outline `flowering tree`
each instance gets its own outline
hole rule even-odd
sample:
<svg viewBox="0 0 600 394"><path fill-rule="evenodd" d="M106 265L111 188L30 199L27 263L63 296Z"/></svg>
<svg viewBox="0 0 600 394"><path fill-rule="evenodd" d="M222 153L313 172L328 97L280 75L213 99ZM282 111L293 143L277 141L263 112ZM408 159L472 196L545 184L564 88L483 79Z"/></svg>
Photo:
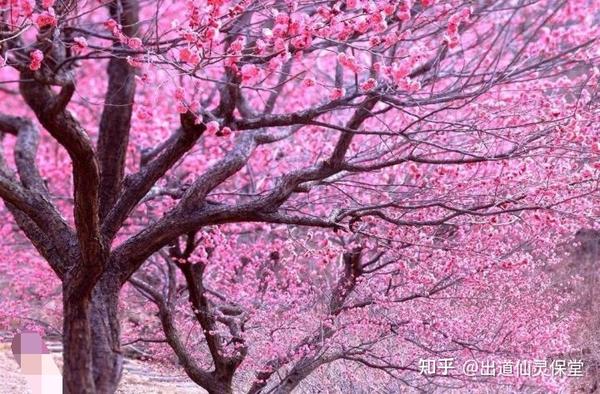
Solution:
<svg viewBox="0 0 600 394"><path fill-rule="evenodd" d="M68 392L113 393L121 375L120 328L117 313L120 289L148 258L168 248L175 251L178 240L212 227L265 223L265 232L307 226L320 239L357 234L358 242L327 256L345 261L332 284L327 319L337 319L365 270L382 271L360 299L377 309L388 307L379 297L388 282L390 301L431 292L493 266L498 282L528 278L506 273L532 269L531 246L550 244L552 237L598 215L592 209L597 189L599 140L594 134L593 104L598 82L595 1L336 1L319 3L291 1L56 1L0 0L2 79L0 129L6 138L0 178L0 195L19 228L63 283L64 386ZM200 374L197 381L227 383L242 357L220 355L220 341L206 336L215 370ZM287 359L275 351L257 375L253 390L258 391ZM314 356L295 351L297 376L306 377L315 364L304 362ZM202 266L174 261L184 275L202 279ZM449 258L444 243L454 239L463 252ZM411 273L408 285L396 278L401 267ZM264 236L256 249L283 237ZM381 248L390 255L391 271L386 271ZM229 253L244 243L235 235ZM344 337L327 331L339 347ZM428 341L426 334L413 328L420 341ZM359 359L361 354L334 352ZM218 261L233 261L222 252ZM371 340L356 333L358 342ZM247 257L259 259L257 249ZM342 319L359 319L351 313Z"/></svg>
<svg viewBox="0 0 600 394"><path fill-rule="evenodd" d="M564 305L557 293L549 289L549 277L540 274L540 265L523 260L532 257L518 245L504 257L500 250L466 251L457 248L463 235L453 235L450 240L441 234L405 234L403 247L361 244L347 237L315 233L323 237L319 242L312 237L285 238L285 231L226 227L193 235L162 253L131 279L132 284L146 298L156 305L160 323L146 322L141 329L128 329L132 341L166 342L176 354L177 359L191 379L210 392L267 392L288 393L312 375L317 377L316 387L323 388L351 383L362 390L402 390L402 385L431 391L436 387L471 388L488 383L488 378L461 375L461 363L471 359L488 363L536 357L542 359L568 348L569 321L549 305ZM531 380L503 376L500 383L513 385L532 384L551 388L563 382ZM424 373L423 360L450 360L447 368ZM321 367L335 364L334 369L343 379L327 376ZM160 355L162 349L154 345L151 351ZM467 322L457 317L472 316Z"/></svg>

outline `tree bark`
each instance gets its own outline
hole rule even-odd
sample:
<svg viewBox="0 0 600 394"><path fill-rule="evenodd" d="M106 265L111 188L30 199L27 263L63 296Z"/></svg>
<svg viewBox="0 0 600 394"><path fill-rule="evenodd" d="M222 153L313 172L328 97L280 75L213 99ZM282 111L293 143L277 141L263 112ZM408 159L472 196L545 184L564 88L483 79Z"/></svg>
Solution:
<svg viewBox="0 0 600 394"><path fill-rule="evenodd" d="M92 354L91 350L92 338L90 326L91 307L91 296L73 290L68 281L65 281L63 288L63 308L64 312L63 333L63 357L64 361L63 372L63 386L65 394L95 394L95 388L93 374Z"/></svg>
<svg viewBox="0 0 600 394"><path fill-rule="evenodd" d="M212 385L207 388L207 392L210 394L233 394L232 383L233 382L229 379L225 379L220 381L219 380L215 380L215 381Z"/></svg>
<svg viewBox="0 0 600 394"><path fill-rule="evenodd" d="M315 370L325 363L323 359L315 359L311 358L302 360L287 374L283 380L270 390L271 393L276 394L291 394L303 380L311 374Z"/></svg>
<svg viewBox="0 0 600 394"><path fill-rule="evenodd" d="M99 394L113 394L116 390L122 375L123 359L120 343L120 325L118 313L118 304L120 285L116 277L109 272L105 272L94 289L91 302L91 320L93 371L96 391Z"/></svg>
<svg viewBox="0 0 600 394"><path fill-rule="evenodd" d="M200 368L195 361L182 341L177 331L170 307L163 303L159 303L159 313L166 340L176 354L181 365L191 380L203 388L210 394L229 394L233 393L232 384L234 370L231 373L217 374L216 371L208 372Z"/></svg>

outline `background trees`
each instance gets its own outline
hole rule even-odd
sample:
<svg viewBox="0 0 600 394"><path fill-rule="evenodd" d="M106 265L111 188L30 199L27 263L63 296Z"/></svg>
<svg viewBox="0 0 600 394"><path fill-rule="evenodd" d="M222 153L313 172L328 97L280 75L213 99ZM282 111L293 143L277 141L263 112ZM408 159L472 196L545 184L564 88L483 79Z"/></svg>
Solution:
<svg viewBox="0 0 600 394"><path fill-rule="evenodd" d="M598 137L594 133L598 76L594 1L138 2L137 1L2 1L2 106L0 129L5 137L0 195L21 231L62 281L66 387L71 392L113 392L121 374L119 290L149 258L163 254L167 267L185 276L192 305L219 309L269 294L269 302L244 305L241 313L264 314L263 323L287 319L287 300L275 295L284 290L277 281L269 288L266 278L277 278L288 284L306 266L314 267L314 273L306 274L298 298L312 300L305 323L316 323L290 340L285 335L277 341L297 347L321 326L321 341L330 336L332 355L322 355L318 363L341 358L384 371L407 372L412 348L437 353L436 341L451 343L466 332L468 340L452 350L471 348L475 340L480 345L513 323L507 339L487 352L548 350L560 344L554 337L554 315L544 302L517 305L517 298L548 297L535 266L554 259L548 251L555 239L582 226L596 225ZM247 342L237 316L223 335L238 346L232 356L218 353L227 341L205 335L215 369L203 368L197 379L227 385ZM281 386L296 385L293 376L303 376L314 366L314 354L294 351L288 362L286 346L269 354L266 371L259 356L255 388L281 366L291 368L291 381ZM146 276L134 276L134 285L160 306L163 326L177 300L174 293L152 294L156 289ZM235 272L267 264L265 277L253 271L254 292L236 294ZM418 344L392 343L404 352L401 356L387 354L383 338L398 341L404 328ZM205 264L222 301L203 299ZM362 325L363 332L333 330L323 335L322 324ZM202 328L223 324L205 311L193 317ZM442 290L470 303L435 302L432 294ZM477 332L482 323L474 318L479 307L496 331ZM389 324L370 323L370 313L399 316ZM335 348L374 342L364 355ZM546 334L531 337L529 313ZM496 297L485 305L475 295L490 291ZM279 275L267 262L285 261L285 268ZM214 234L229 248L220 252ZM162 280L167 289L173 283L173 275ZM192 257L201 261L200 266L184 261ZM475 323L472 331L457 321ZM249 266L239 258L242 247Z"/></svg>
<svg viewBox="0 0 600 394"><path fill-rule="evenodd" d="M436 387L463 388L485 383L485 379L460 375L461 363L469 359L492 361L533 357L544 358L566 346L570 325L562 319L569 315L548 306L552 301L557 306L566 304L549 285L551 279L541 273L539 265L520 262L516 256L489 263L494 253L466 253L449 246L438 252L452 259L469 258L473 271L451 268L445 258L431 259L439 247L422 248L429 257L422 259L409 257L418 247L394 248L361 246L349 247L348 238L324 235L323 239L300 242L284 232L254 230L249 243L248 232L228 226L221 230L209 231L157 257L131 280L143 297L156 305L158 319L132 329L129 335L139 341L152 340L151 353L165 351L155 341L163 337L189 376L199 385L213 392L288 392L309 377L320 387L347 385L355 390L398 389L402 385L432 390ZM424 377L420 372L419 359L454 358L454 368L446 378L439 370L437 375ZM280 235L281 239L263 243L262 238ZM510 384L522 384L516 379L503 377ZM330 377L323 371L328 366Z"/></svg>

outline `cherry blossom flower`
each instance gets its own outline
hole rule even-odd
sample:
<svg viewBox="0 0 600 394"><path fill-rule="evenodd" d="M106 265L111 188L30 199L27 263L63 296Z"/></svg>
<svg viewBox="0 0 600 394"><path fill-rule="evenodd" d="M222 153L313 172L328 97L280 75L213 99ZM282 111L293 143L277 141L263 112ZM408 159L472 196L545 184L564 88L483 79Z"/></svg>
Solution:
<svg viewBox="0 0 600 394"><path fill-rule="evenodd" d="M44 55L42 51L38 49L36 49L30 53L30 58L29 69L35 71L35 70L39 70L41 67L42 62L44 58Z"/></svg>
<svg viewBox="0 0 600 394"><path fill-rule="evenodd" d="M345 89L341 88L333 88L330 94L330 99L333 100L337 100L339 99L345 95Z"/></svg>
<svg viewBox="0 0 600 394"><path fill-rule="evenodd" d="M136 37L132 37L127 40L127 44L130 48L134 49L138 49L142 48L142 40Z"/></svg>
<svg viewBox="0 0 600 394"><path fill-rule="evenodd" d="M50 26L55 26L57 25L57 21L56 17L52 8L51 8L47 11L42 12L37 18L36 21L36 25L40 28L42 28Z"/></svg>
<svg viewBox="0 0 600 394"><path fill-rule="evenodd" d="M370 91L374 89L377 85L378 84L376 80L372 78L370 78L364 82L360 85L361 89L365 91Z"/></svg>
<svg viewBox="0 0 600 394"><path fill-rule="evenodd" d="M88 46L88 43L85 37L78 36L73 38L73 43L72 48L73 52L77 54L81 54Z"/></svg>
<svg viewBox="0 0 600 394"><path fill-rule="evenodd" d="M220 128L220 126L218 122L216 121L211 121L206 124L206 132L207 134L212 136L216 135Z"/></svg>
<svg viewBox="0 0 600 394"><path fill-rule="evenodd" d="M242 66L241 71L242 81L246 83L249 83L255 80L260 74L260 70L256 65L252 64L246 64Z"/></svg>

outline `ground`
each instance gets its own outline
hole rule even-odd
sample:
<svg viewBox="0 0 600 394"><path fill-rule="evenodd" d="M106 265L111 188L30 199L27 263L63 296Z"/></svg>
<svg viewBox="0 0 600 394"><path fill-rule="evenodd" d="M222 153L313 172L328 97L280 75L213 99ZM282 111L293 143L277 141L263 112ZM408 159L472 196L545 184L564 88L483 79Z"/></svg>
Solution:
<svg viewBox="0 0 600 394"><path fill-rule="evenodd" d="M120 387L117 393L122 394L133 394L137 393L152 394L197 394L206 392L193 384L186 377L176 373L169 375L160 374L154 371L146 365L132 360L127 360L125 364L124 375ZM12 354L10 343L0 343L0 394L31 394L25 380L21 374L17 363ZM60 365L60 354L53 353L54 358Z"/></svg>

